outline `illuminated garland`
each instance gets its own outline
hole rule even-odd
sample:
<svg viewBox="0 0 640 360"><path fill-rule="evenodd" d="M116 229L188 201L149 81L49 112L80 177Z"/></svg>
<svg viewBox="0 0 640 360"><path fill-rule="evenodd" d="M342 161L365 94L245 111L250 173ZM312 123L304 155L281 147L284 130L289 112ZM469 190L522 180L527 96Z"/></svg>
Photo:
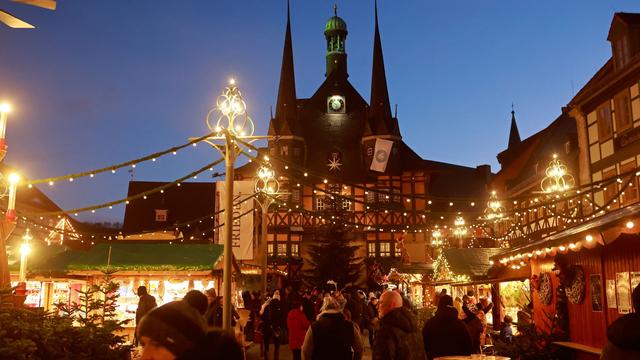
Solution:
<svg viewBox="0 0 640 360"><path fill-rule="evenodd" d="M208 170L212 170L214 166L224 161L225 159L221 158L201 168L174 181L151 189L132 196L96 205L66 210L43 212L32 212L18 213L22 216L51 216L67 214L73 214L76 216L81 212L91 211L95 213L95 210L114 206L123 203L127 203L130 201L138 199L146 199L147 196L158 192L162 192L166 189L174 185L179 186L181 182L191 178L197 178L198 175Z"/></svg>
<svg viewBox="0 0 640 360"><path fill-rule="evenodd" d="M196 223L200 223L207 218L214 219L214 217L224 212L224 210L220 210L191 220L184 221L179 223L176 223L159 228L146 230L142 230L136 234L145 233L158 232L162 231L163 232L177 230L182 227L189 227ZM36 227L42 229L73 237L76 233L61 230L33 219L23 216L18 219L18 220ZM117 234L111 233L100 233L84 232L78 235L81 238L86 235L92 238L99 237L110 240L119 236L122 236L121 232ZM256 194L245 197L241 200L234 203L234 207L254 198ZM222 223L210 229L216 229L225 224Z"/></svg>
<svg viewBox="0 0 640 360"><path fill-rule="evenodd" d="M176 155L178 151L189 146L195 146L200 142L205 140L212 135L207 133L207 135L194 139L184 144L170 148L166 150L158 152L121 163L92 170L60 176L31 180L26 183L28 187L42 183L47 183L51 185L58 181L65 180L74 181L74 179L85 177L93 177L98 174L110 171L114 173L119 169L126 167L130 167L135 168L137 164L147 161L156 161L156 159L170 153Z"/></svg>

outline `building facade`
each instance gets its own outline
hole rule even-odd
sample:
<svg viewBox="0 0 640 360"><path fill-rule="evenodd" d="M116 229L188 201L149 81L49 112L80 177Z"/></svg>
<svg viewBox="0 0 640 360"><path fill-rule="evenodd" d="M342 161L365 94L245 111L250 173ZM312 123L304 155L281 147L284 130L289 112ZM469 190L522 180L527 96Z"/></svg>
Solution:
<svg viewBox="0 0 640 360"><path fill-rule="evenodd" d="M377 14L375 10L373 52L370 97L368 102L349 81L347 64L348 30L346 22L335 13L326 23L324 34L326 41L326 63L325 78L311 98L300 98L296 92L292 38L289 14L287 21L280 79L275 112L270 120L268 147L260 151L268 156L276 170L281 189L289 193L269 212L268 253L272 264L290 263L292 259L306 260L309 246L314 243L315 229L328 221L334 221L332 212L340 212L341 221L352 228L358 248L357 257L389 264L384 271L391 266L407 266L420 264L425 271L432 255L430 247L432 229L440 228L445 236L450 235L456 215L460 212L479 214L482 206L477 199L484 199L491 174L488 164L474 168L423 159L403 141L399 121L391 111ZM254 162L237 169L237 179L253 178L258 164ZM471 231L464 239L451 240L466 244L474 235ZM364 284L365 266L360 284Z"/></svg>

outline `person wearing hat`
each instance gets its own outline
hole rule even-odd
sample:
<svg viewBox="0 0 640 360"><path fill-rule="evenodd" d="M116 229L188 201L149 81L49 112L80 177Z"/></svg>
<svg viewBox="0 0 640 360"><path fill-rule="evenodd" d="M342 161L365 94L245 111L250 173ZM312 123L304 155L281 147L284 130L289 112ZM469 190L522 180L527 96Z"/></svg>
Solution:
<svg viewBox="0 0 640 360"><path fill-rule="evenodd" d="M434 317L428 320L423 327L422 332L425 351L429 360L439 357L448 356L467 356L473 353L472 339L464 322L458 318L458 312L453 305L453 299L448 295L442 295L439 300L437 310Z"/></svg>
<svg viewBox="0 0 640 360"><path fill-rule="evenodd" d="M362 340L358 329L352 322L347 320L343 315L340 303L334 298L330 296L324 298L321 312L306 333L302 347L302 360L323 360L327 359L338 360L360 360L362 357L363 349Z"/></svg>
<svg viewBox="0 0 640 360"><path fill-rule="evenodd" d="M601 360L615 360L640 359L640 285L637 285L632 293L632 302L635 312L624 315L613 321L607 330L607 343L602 352Z"/></svg>
<svg viewBox="0 0 640 360"><path fill-rule="evenodd" d="M205 324L199 312L186 302L182 300L168 303L152 310L143 317L137 329L137 336L143 348L141 356L141 360L188 360L221 359L238 360L243 359L242 351L234 337L220 330L207 333Z"/></svg>

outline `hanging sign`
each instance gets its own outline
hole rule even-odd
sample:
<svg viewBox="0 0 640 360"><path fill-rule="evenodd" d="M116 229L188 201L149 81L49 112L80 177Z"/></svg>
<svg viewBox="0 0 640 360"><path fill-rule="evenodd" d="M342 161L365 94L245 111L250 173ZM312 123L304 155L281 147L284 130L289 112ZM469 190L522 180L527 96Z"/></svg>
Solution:
<svg viewBox="0 0 640 360"><path fill-rule="evenodd" d="M253 209L253 201L247 201L237 204L248 197L254 194L254 181L234 181L233 200L234 206L232 210L235 219L232 225L232 248L234 256L237 260L249 260L253 259L253 214L247 213ZM226 191L224 182L217 182L216 186L217 198L220 211L225 211L225 201ZM227 227L226 225L220 228L220 236L217 241L223 244ZM221 212L218 216L218 224L223 224L225 220L225 212Z"/></svg>
<svg viewBox="0 0 640 360"><path fill-rule="evenodd" d="M373 158L371 163L370 170L381 172L385 172L393 144L393 141L382 139L376 139L376 141Z"/></svg>

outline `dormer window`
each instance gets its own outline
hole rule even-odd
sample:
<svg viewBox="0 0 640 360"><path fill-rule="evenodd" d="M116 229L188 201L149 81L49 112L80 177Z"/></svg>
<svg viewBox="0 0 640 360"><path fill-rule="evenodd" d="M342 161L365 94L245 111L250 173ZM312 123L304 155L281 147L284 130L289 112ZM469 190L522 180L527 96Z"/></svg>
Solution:
<svg viewBox="0 0 640 360"><path fill-rule="evenodd" d="M168 210L164 209L155 209L155 221L158 222L166 222L168 217Z"/></svg>
<svg viewBox="0 0 640 360"><path fill-rule="evenodd" d="M616 66L617 69L621 69L629 62L630 58L630 52L628 38L627 36L621 36L613 42L614 57Z"/></svg>

